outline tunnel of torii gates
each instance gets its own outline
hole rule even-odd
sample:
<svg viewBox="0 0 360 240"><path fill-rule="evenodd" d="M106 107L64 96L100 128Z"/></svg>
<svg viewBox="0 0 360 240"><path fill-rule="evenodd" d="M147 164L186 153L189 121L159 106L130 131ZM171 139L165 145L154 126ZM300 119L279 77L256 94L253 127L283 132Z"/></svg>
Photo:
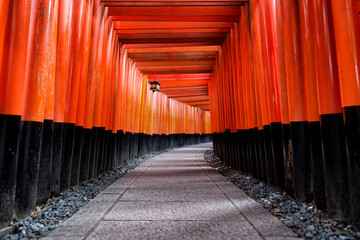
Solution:
<svg viewBox="0 0 360 240"><path fill-rule="evenodd" d="M181 1L113 0L2 0L0 6L0 226L7 226L14 216L22 217L32 212L36 203L78 184L129 162L136 157L173 147L213 140L215 154L227 164L282 190L302 201L311 201L333 219L352 223L359 230L360 222L360 0L185 0ZM150 91L148 82L156 79L161 85L160 93Z"/></svg>

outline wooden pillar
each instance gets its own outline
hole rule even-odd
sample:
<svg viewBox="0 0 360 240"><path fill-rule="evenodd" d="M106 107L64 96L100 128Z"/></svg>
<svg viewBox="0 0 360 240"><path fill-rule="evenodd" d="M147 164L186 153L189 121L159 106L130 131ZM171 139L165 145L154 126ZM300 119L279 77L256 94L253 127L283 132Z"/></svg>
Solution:
<svg viewBox="0 0 360 240"><path fill-rule="evenodd" d="M339 68L340 85L341 101L344 113L346 141L347 149L347 158L349 173L352 218L354 226L359 230L360 228L360 208L359 204L360 198L359 188L360 180L360 106L360 75L359 71L360 65L360 34L359 1L352 0L350 1L331 1L332 5L332 11L334 28L334 32L336 43L337 57Z"/></svg>
<svg viewBox="0 0 360 240"><path fill-rule="evenodd" d="M47 89L48 85L52 86L54 81L54 75L50 70L54 70L54 56L50 55L55 52L51 51L52 46L51 41L54 40L51 24L51 19L54 12L54 2L45 0L32 1L30 20L26 74L25 78L27 83L25 106L22 121L21 139L20 144L17 176L16 204L15 209L17 217L25 217L35 209L37 197L37 191L41 150L43 125L47 95L47 91L51 91L53 89Z"/></svg>
<svg viewBox="0 0 360 240"><path fill-rule="evenodd" d="M291 131L291 142L293 157L292 161L293 165L293 181L295 196L302 201L307 201L311 200L311 177L310 154L310 148L309 127L307 119L306 96L304 81L304 69L302 64L301 43L300 41L301 37L300 27L297 23L300 21L299 16L299 5L293 1L285 0L281 2L283 10L282 11L282 22L283 40L284 56L286 71L287 92L289 111L289 116Z"/></svg>
<svg viewBox="0 0 360 240"><path fill-rule="evenodd" d="M319 109L319 113L321 118L321 126L324 168L327 203L327 209L329 216L337 220L348 221L350 217L350 207L348 183L348 171L346 161L345 133L341 103L338 64L336 56L335 42L331 8L331 2L324 0L316 0L311 2L312 15L311 20L314 27L314 43L317 89Z"/></svg>
<svg viewBox="0 0 360 240"><path fill-rule="evenodd" d="M299 2L300 27L301 35L301 46L303 73L306 95L306 103L307 119L309 122L309 129L311 154L312 172L312 181L314 200L317 208L325 210L326 208L326 202L324 176L323 157L321 142L321 136L320 119L318 105L316 81L315 57L314 54L314 36L311 31L312 27L310 1L308 0L303 0Z"/></svg>
<svg viewBox="0 0 360 240"><path fill-rule="evenodd" d="M0 27L0 72L0 140L0 165L2 166L0 174L0 209L2 209L0 216L0 227L7 227L12 219L15 196L15 191L17 164L17 155L20 127L20 121L25 103L26 95L26 83L25 79L28 42L29 25L30 17L30 10L31 0L17 0L13 1L5 0L0 3L1 18Z"/></svg>

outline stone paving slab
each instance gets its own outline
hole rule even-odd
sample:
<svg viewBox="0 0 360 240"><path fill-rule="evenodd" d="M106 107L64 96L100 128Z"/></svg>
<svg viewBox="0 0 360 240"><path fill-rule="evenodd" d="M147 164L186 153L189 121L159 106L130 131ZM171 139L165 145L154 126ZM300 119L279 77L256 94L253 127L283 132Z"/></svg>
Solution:
<svg viewBox="0 0 360 240"><path fill-rule="evenodd" d="M180 200L184 202L197 202L220 201L225 201L227 200L226 196L216 191L218 189L205 189L202 191L198 191L190 189L182 190L178 189L174 190L154 189L129 189L122 198L123 201L156 201L161 202L172 201L178 201Z"/></svg>
<svg viewBox="0 0 360 240"><path fill-rule="evenodd" d="M114 183L101 193L90 203L56 229L47 239L59 240L64 239L76 240L81 239L229 239L259 239L276 240L281 239L290 240L299 239L294 233L224 177L207 165L203 158L204 152L212 147L209 143L194 146L181 148L164 153L146 161L128 174Z"/></svg>
<svg viewBox="0 0 360 240"><path fill-rule="evenodd" d="M98 224L101 219L109 210L114 203L119 199L120 195L116 194L108 195L110 194L100 194L87 205L82 208L73 216L60 225L61 226L53 231L48 239L57 239L61 238L66 239L76 238L80 239L84 239L89 232Z"/></svg>
<svg viewBox="0 0 360 240"><path fill-rule="evenodd" d="M126 239L130 240L135 239L147 239L168 240L187 239L192 240L203 239L210 240L233 239L247 239L260 240L262 239L257 232L253 231L250 225L245 221L163 221L107 221L105 222L101 222L88 239L94 240L109 239Z"/></svg>
<svg viewBox="0 0 360 240"><path fill-rule="evenodd" d="M105 216L104 220L117 220L122 221L126 220L130 221L151 220L228 220L244 220L243 216L239 214L234 205L229 201L224 201L224 199L219 199L218 201L198 202L181 202L177 201L171 202L160 202L138 201L118 201L110 212Z"/></svg>

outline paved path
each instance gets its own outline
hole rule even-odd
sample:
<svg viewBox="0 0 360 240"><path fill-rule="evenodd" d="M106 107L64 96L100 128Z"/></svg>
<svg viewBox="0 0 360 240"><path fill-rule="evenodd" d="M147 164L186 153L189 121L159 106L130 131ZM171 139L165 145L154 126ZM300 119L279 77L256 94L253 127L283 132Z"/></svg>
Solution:
<svg viewBox="0 0 360 240"><path fill-rule="evenodd" d="M203 158L204 152L210 148L210 144L195 145L170 151L150 159L110 186L92 201L54 231L47 239L67 239L71 240L80 239L167 239L202 239L206 240L215 239L272 239L297 239L295 234L225 178L207 165Z"/></svg>

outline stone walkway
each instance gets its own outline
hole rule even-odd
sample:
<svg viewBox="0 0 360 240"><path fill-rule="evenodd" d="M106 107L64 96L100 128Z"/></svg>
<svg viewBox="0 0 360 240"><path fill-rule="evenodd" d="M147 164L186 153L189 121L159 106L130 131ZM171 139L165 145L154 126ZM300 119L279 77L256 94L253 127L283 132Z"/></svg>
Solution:
<svg viewBox="0 0 360 240"><path fill-rule="evenodd" d="M203 158L204 152L210 148L212 144L201 144L194 146L186 147L170 151L150 159L110 186L87 205L56 229L47 239L67 239L71 240L86 239L197 239L209 240L214 239L266 239L270 240L285 239L298 239L295 234L225 178L207 165Z"/></svg>

